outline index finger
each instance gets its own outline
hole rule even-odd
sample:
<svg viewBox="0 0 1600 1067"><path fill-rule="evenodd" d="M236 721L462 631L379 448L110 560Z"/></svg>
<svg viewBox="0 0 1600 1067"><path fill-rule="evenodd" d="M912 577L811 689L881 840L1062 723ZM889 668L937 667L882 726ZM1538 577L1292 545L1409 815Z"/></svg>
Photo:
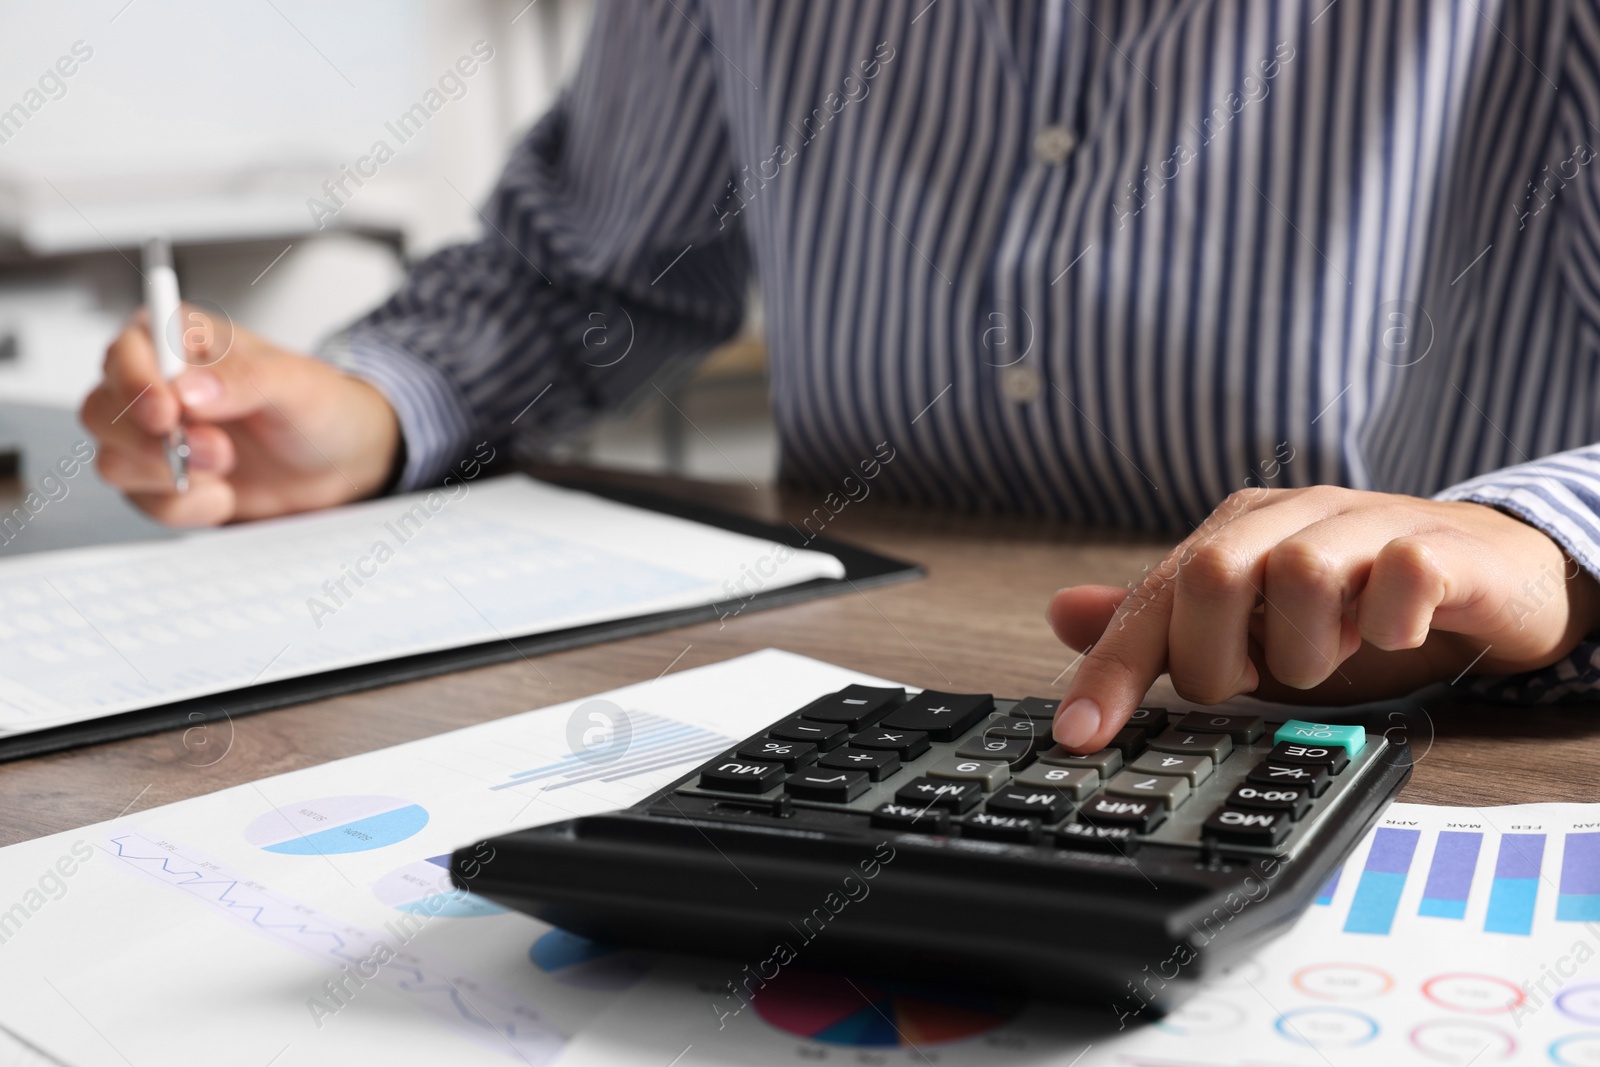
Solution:
<svg viewBox="0 0 1600 1067"><path fill-rule="evenodd" d="M1085 652L1078 670L1060 703L1052 728L1053 738L1063 747L1076 752L1091 752L1104 748L1116 731L1124 724L1157 677L1166 669L1168 638L1177 568L1186 545L1179 545L1119 606L1098 641Z"/></svg>
<svg viewBox="0 0 1600 1067"><path fill-rule="evenodd" d="M107 349L103 367L103 375L112 400L119 412L111 420L132 419L139 428L152 435L163 436L176 428L182 410L174 392L162 377L157 354L149 332L145 315L142 311L133 317Z"/></svg>
<svg viewBox="0 0 1600 1067"><path fill-rule="evenodd" d="M1199 544L1216 537L1221 527L1264 502L1271 492L1264 490L1235 492L1171 552L1121 604L1099 639L1086 653L1061 702L1051 730L1055 740L1065 748L1082 753L1104 748L1116 732L1124 725L1157 678L1168 668L1170 630L1179 569L1186 564Z"/></svg>

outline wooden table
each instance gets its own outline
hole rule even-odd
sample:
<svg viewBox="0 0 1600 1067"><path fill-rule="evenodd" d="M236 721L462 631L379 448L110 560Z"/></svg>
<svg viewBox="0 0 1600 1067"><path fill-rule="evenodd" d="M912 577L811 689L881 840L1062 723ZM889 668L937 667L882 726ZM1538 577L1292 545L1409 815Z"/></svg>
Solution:
<svg viewBox="0 0 1600 1067"><path fill-rule="evenodd" d="M1054 589L1078 582L1124 583L1163 555L1163 540L1104 534L1043 521L962 516L882 505L871 497L849 505L829 524L826 534L925 565L929 574L922 580L743 615L722 626L710 623L345 696L239 718L211 734L206 743L227 746L226 756L202 768L176 732L87 748L0 766L0 845L65 830L245 782L551 704L774 646L917 686L1018 696L1061 694L1074 655L1057 643L1044 621L1044 607ZM1518 802L1600 800L1600 708L1546 709L1427 703L1428 713L1403 725L1420 761L1401 799L1425 803L1486 805ZM820 505L820 495L614 474L610 480L638 484L762 518L796 520ZM1164 678L1156 695L1173 699Z"/></svg>

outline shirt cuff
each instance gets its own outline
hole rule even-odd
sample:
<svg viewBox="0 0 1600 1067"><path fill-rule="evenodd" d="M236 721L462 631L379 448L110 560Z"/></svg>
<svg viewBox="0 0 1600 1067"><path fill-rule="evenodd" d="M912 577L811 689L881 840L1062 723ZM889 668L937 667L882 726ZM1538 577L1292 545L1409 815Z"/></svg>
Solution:
<svg viewBox="0 0 1600 1067"><path fill-rule="evenodd" d="M1463 688L1477 697L1493 701L1518 704L1543 704L1579 701L1592 704L1600 687L1600 642L1586 638L1564 659L1544 669L1508 676L1482 676L1463 680Z"/></svg>
<svg viewBox="0 0 1600 1067"><path fill-rule="evenodd" d="M472 430L472 416L453 385L437 368L370 333L358 330L338 332L319 347L317 355L346 373L370 383L385 397L397 415L406 459L392 490L404 493L438 484L456 460L467 452Z"/></svg>
<svg viewBox="0 0 1600 1067"><path fill-rule="evenodd" d="M1583 568L1600 580L1600 521L1597 517L1596 474L1591 470L1572 469L1560 456L1495 471L1436 493L1433 499L1479 503L1502 510L1546 533Z"/></svg>
<svg viewBox="0 0 1600 1067"><path fill-rule="evenodd" d="M1477 503L1496 508L1542 531L1590 574L1600 580L1600 538L1597 534L1596 473L1563 454L1486 474L1436 493L1434 499ZM1585 638L1566 658L1546 668L1514 675L1469 677L1463 681L1463 688L1484 699L1520 704L1551 703L1572 700L1594 701L1600 689L1600 639Z"/></svg>

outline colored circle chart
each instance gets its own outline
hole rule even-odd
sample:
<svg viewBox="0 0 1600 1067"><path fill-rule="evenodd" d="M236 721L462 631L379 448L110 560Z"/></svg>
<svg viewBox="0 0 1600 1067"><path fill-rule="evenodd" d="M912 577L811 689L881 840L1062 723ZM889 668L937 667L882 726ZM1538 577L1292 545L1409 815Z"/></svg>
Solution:
<svg viewBox="0 0 1600 1067"><path fill-rule="evenodd" d="M1557 1039L1548 1047L1548 1055L1551 1061L1561 1067L1600 1067L1600 1033L1590 1032L1581 1032Z"/></svg>
<svg viewBox="0 0 1600 1067"><path fill-rule="evenodd" d="M1357 1047L1374 1039L1379 1034L1379 1024L1369 1016L1351 1009L1327 1007L1311 1007L1291 1010L1280 1015L1275 1024L1279 1033L1293 1043L1315 1049L1337 1049Z"/></svg>
<svg viewBox="0 0 1600 1067"><path fill-rule="evenodd" d="M1384 996L1396 986L1393 977L1379 968L1359 963L1339 962L1313 965L1303 968L1294 974L1292 981L1296 988L1309 995L1324 1000L1361 1000Z"/></svg>
<svg viewBox="0 0 1600 1067"><path fill-rule="evenodd" d="M1227 1032L1237 1028L1245 1021L1245 1013L1235 1004L1219 997L1201 995L1185 1000L1176 1009L1155 1024L1167 1032L1183 1036L1208 1036Z"/></svg>
<svg viewBox="0 0 1600 1067"><path fill-rule="evenodd" d="M1517 1043L1512 1035L1490 1024L1470 1020L1442 1019L1421 1023L1411 1031L1410 1039L1413 1046L1434 1061L1456 1065L1487 1064L1512 1060L1517 1050Z"/></svg>
<svg viewBox="0 0 1600 1067"><path fill-rule="evenodd" d="M1021 1010L1022 1004L985 996L929 990L896 983L850 979L840 976L803 971L785 971L755 994L751 1004L762 1019L775 1028L806 1039L837 1046L925 1048L973 1038L1005 1024Z"/></svg>
<svg viewBox="0 0 1600 1067"><path fill-rule="evenodd" d="M488 900L455 888L448 876L449 853L408 864L390 872L372 885L373 892L381 902L402 911L417 915L459 918L477 917L504 913L506 909Z"/></svg>
<svg viewBox="0 0 1600 1067"><path fill-rule="evenodd" d="M411 837L429 822L428 812L422 807L404 799L390 796L332 796L283 805L251 822L245 830L246 840L266 851L289 855L326 855L367 851L391 845Z"/></svg>
<svg viewBox="0 0 1600 1067"><path fill-rule="evenodd" d="M577 988L599 991L620 991L631 987L644 977L649 968L648 960L640 955L623 951L560 929L552 929L534 941L529 951L530 958L537 967L560 983Z"/></svg>
<svg viewBox="0 0 1600 1067"><path fill-rule="evenodd" d="M1554 1002L1560 1012L1577 1021L1588 1024L1600 1024L1600 984L1585 984L1560 990Z"/></svg>
<svg viewBox="0 0 1600 1067"><path fill-rule="evenodd" d="M1467 973L1452 973L1433 977L1422 985L1422 993L1427 999L1441 1007L1466 1014L1489 1015L1510 1013L1526 1001L1526 993L1510 981L1495 976Z"/></svg>

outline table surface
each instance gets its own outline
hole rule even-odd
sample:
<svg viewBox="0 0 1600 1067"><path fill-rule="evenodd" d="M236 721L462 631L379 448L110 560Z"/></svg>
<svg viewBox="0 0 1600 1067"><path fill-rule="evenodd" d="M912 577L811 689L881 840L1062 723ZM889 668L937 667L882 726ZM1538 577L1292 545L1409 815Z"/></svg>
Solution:
<svg viewBox="0 0 1600 1067"><path fill-rule="evenodd" d="M58 832L266 777L726 659L773 646L916 686L1014 696L1062 694L1076 656L1057 642L1043 619L1047 599L1060 586L1083 582L1124 583L1161 558L1166 540L1090 530L1042 520L960 515L885 505L870 497L847 505L827 526L826 534L925 566L927 578L708 623L386 687L243 717L214 728L207 743L226 746L226 755L200 768L176 731L0 765L0 845ZM1592 708L1556 709L1475 704L1447 696L1401 724L1419 759L1401 800L1461 805L1600 800L1600 715ZM760 518L797 520L821 505L821 494L609 473L607 481L638 485ZM1163 678L1151 700L1176 699Z"/></svg>

